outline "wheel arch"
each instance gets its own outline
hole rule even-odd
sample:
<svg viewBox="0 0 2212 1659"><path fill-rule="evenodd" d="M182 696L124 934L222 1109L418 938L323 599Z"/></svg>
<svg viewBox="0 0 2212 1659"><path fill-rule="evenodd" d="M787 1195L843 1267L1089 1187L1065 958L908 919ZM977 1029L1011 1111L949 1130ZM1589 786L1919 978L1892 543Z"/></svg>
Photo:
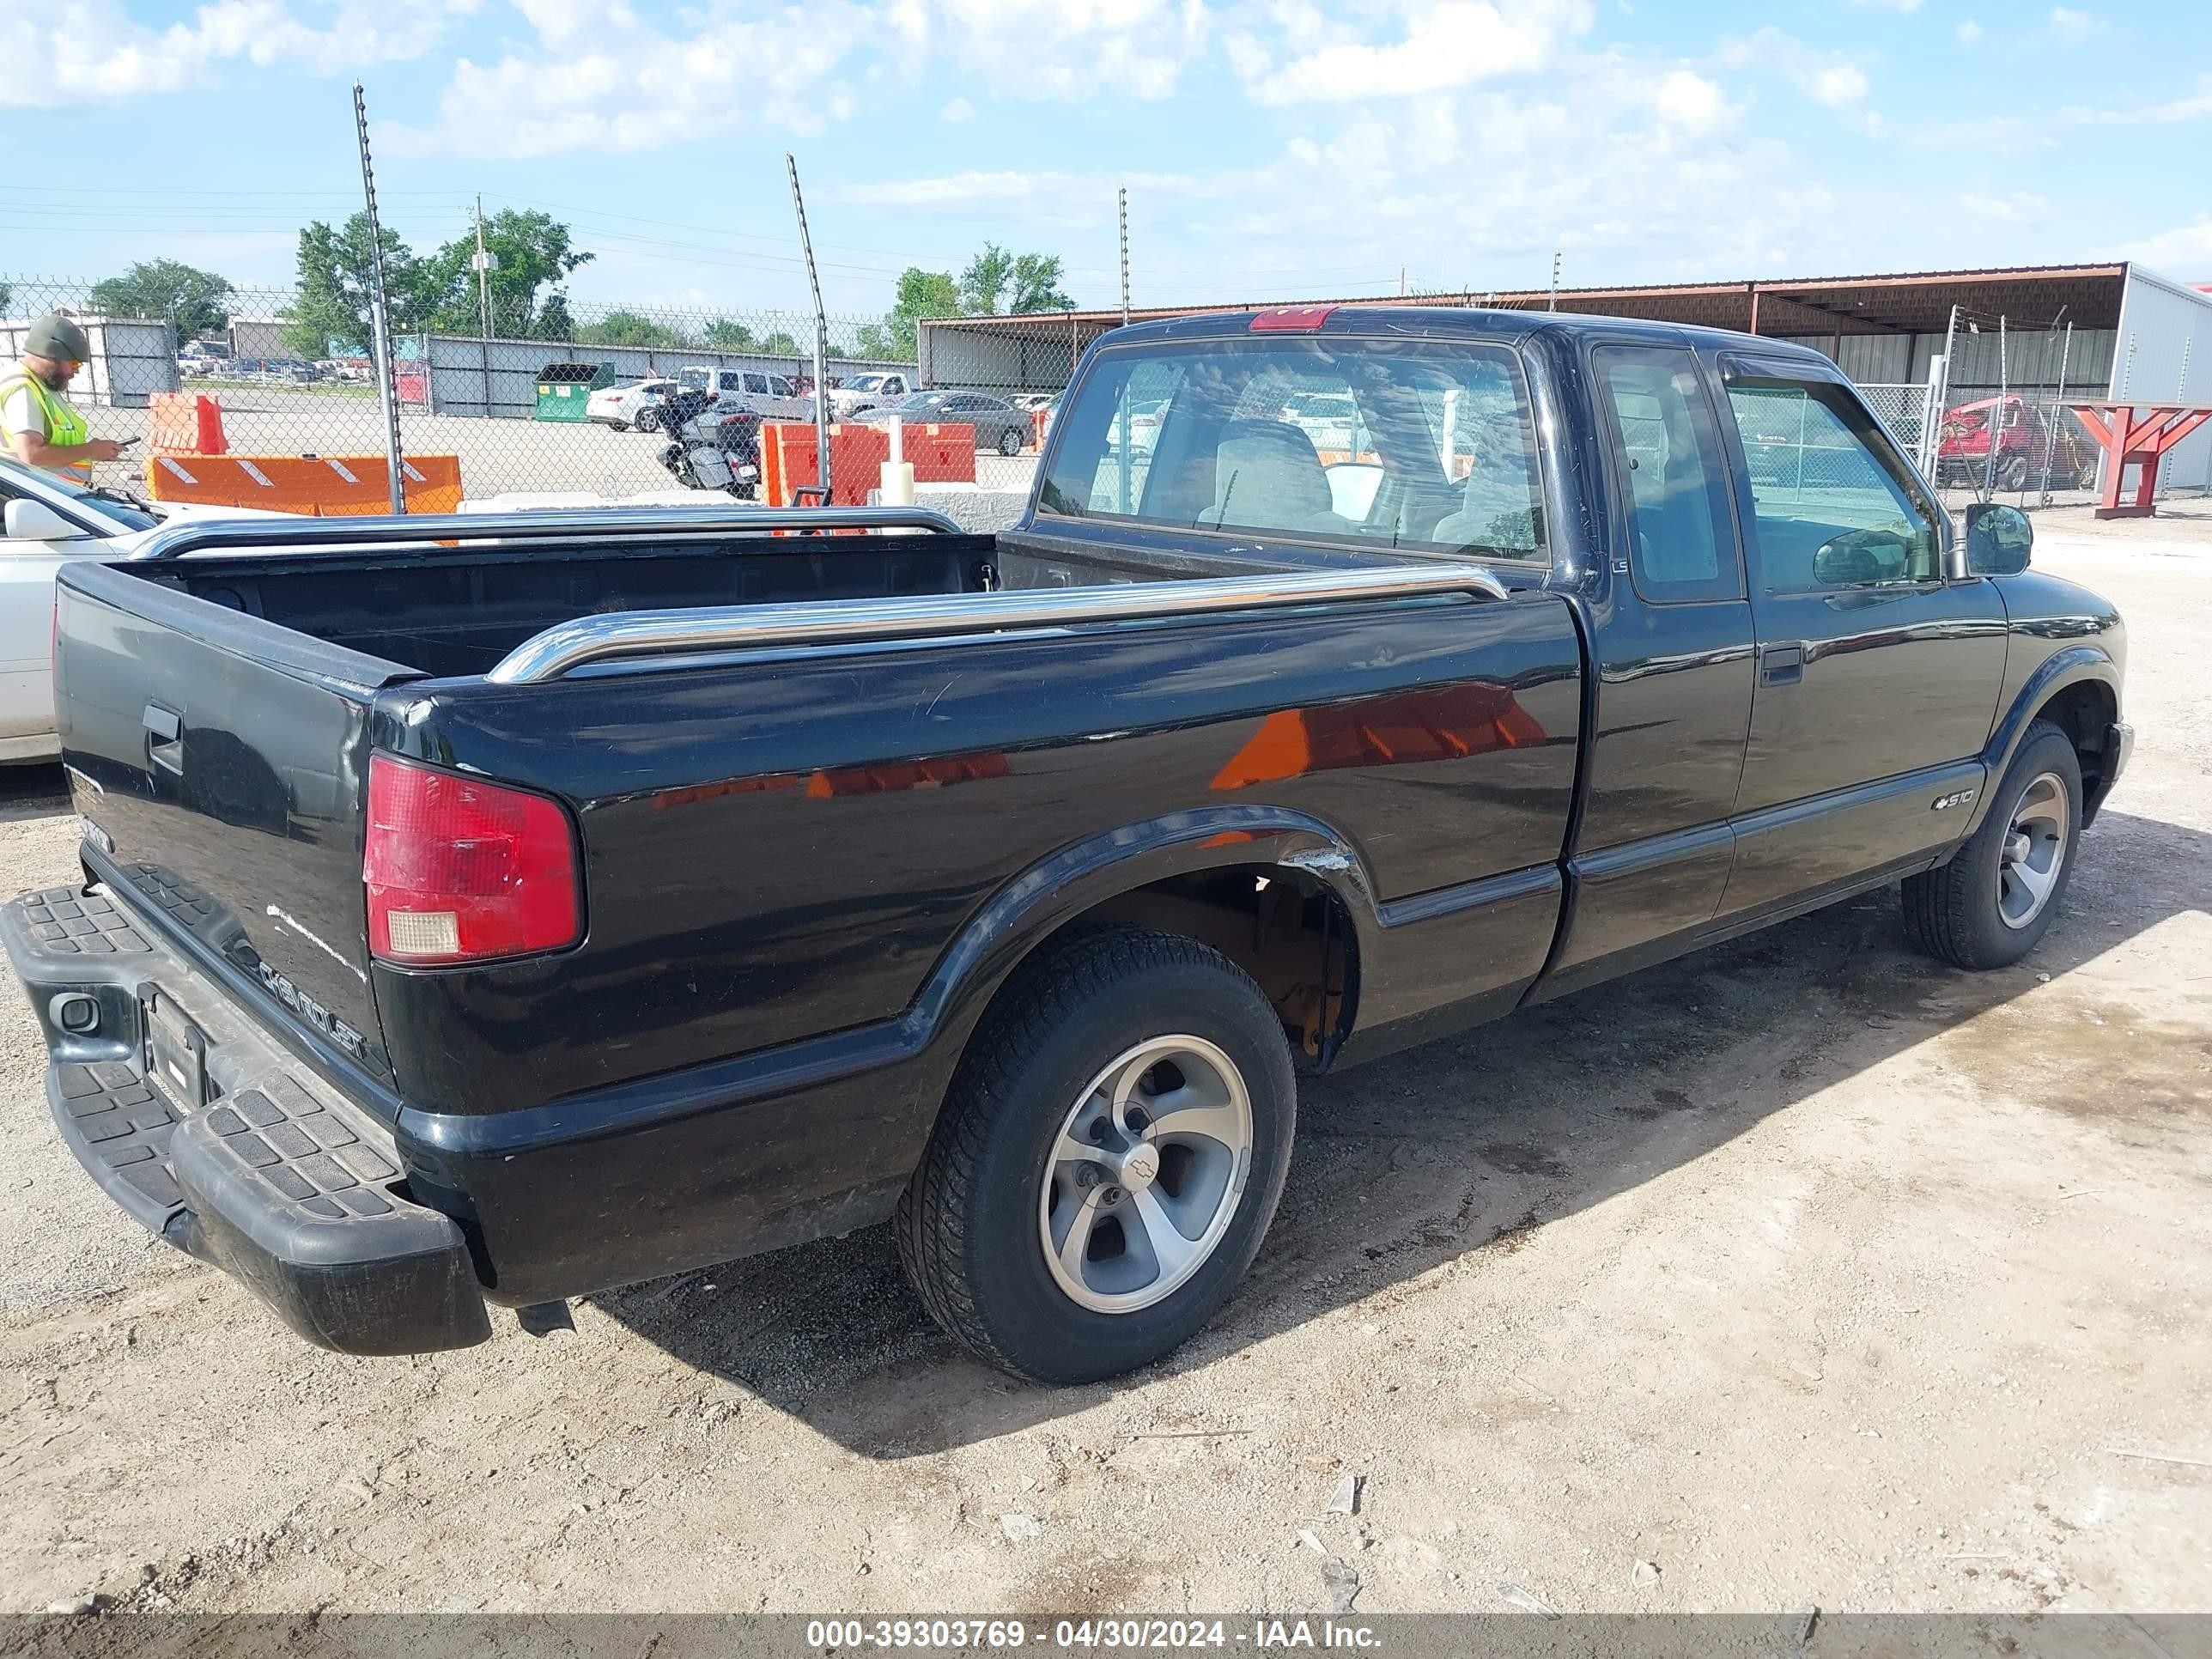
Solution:
<svg viewBox="0 0 2212 1659"><path fill-rule="evenodd" d="M2082 766L2084 825L2093 817L2104 796L2106 733L2118 716L2119 671L2111 654L2100 645L2075 644L2055 653L2037 667L1998 718L1982 757L1988 777L1964 834L1970 836L1985 819L2003 776L2036 720L2048 719L2067 732Z"/></svg>
<svg viewBox="0 0 2212 1659"><path fill-rule="evenodd" d="M1370 960L1381 925L1366 866L1348 839L1317 818L1269 806L1236 806L1176 813L1108 832L1062 848L1015 876L969 921L939 957L909 1014L929 1029L948 1073L986 1008L1040 949L1074 928L1098 923L1130 923L1199 939L1250 973L1284 1015L1297 1062L1308 1070L1325 1066L1356 1022L1362 960Z"/></svg>

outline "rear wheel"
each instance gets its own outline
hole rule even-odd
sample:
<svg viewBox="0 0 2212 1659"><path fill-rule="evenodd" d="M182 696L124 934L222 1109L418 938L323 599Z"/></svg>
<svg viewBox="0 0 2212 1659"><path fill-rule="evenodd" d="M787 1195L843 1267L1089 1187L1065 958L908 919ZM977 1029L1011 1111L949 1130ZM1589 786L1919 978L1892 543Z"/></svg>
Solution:
<svg viewBox="0 0 2212 1659"><path fill-rule="evenodd" d="M1986 818L1949 863L1902 884L1907 932L1918 948L1962 968L1990 969L2008 965L2027 954L2050 928L2068 883L2079 840L2082 797L2079 759L2067 734L2051 723L2037 721L2005 775Z"/></svg>
<svg viewBox="0 0 2212 1659"><path fill-rule="evenodd" d="M901 1201L896 1230L902 1262L927 1309L950 1335L980 1358L1029 1380L1073 1384L1117 1375L1161 1358L1191 1336L1219 1309L1256 1254L1281 1192L1295 1124L1295 1087L1289 1049L1275 1012L1251 979L1217 951L1187 938L1115 927L1057 945L1001 993L964 1054L921 1164Z"/></svg>
<svg viewBox="0 0 2212 1659"><path fill-rule="evenodd" d="M2032 470L2025 454L2016 453L2002 460L1999 471L1999 485L2007 491L2018 491L2026 489Z"/></svg>

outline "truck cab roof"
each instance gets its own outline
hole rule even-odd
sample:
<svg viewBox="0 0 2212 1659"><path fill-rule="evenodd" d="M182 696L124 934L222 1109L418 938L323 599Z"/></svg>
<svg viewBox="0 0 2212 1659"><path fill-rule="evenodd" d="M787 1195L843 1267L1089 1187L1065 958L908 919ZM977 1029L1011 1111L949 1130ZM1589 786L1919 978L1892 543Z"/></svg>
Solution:
<svg viewBox="0 0 2212 1659"><path fill-rule="evenodd" d="M1460 307L1357 305L1204 313L1133 323L1103 337L1107 346L1223 337L1250 333L1322 336L1396 334L1416 339L1464 338L1511 343L1535 336L1600 333L1613 340L1648 340L1655 343L1742 346L1755 337L1760 353L1833 367L1824 355L1790 341L1690 325L1613 316L1553 312L1528 312Z"/></svg>

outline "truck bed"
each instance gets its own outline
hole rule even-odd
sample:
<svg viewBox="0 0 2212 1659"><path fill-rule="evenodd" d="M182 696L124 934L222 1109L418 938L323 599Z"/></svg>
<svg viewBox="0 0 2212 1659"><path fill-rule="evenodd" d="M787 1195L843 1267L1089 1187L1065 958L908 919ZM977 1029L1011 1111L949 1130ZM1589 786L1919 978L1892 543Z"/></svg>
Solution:
<svg viewBox="0 0 2212 1659"><path fill-rule="evenodd" d="M427 677L482 675L526 640L579 617L628 612L979 592L995 584L990 536L939 535L793 538L729 536L550 545L368 548L335 552L217 555L119 566L123 574Z"/></svg>

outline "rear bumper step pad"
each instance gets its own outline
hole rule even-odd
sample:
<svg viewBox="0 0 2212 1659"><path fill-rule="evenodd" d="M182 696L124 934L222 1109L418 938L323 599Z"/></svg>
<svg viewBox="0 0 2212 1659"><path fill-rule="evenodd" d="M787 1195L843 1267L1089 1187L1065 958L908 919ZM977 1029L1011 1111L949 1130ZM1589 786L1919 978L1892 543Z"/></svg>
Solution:
<svg viewBox="0 0 2212 1659"><path fill-rule="evenodd" d="M100 1188L150 1231L239 1278L305 1339L336 1351L365 1354L411 1353L471 1345L489 1335L489 1320L465 1238L453 1219L408 1198L392 1140L380 1125L259 1033L219 987L197 972L107 895L64 890L28 895L0 909L0 935L44 1027L51 1054L46 1095L64 1141ZM148 1010L158 1002L205 1048L200 1077L190 1077L149 1043ZM99 1011L93 1030L79 1030L86 1018L85 998Z"/></svg>

